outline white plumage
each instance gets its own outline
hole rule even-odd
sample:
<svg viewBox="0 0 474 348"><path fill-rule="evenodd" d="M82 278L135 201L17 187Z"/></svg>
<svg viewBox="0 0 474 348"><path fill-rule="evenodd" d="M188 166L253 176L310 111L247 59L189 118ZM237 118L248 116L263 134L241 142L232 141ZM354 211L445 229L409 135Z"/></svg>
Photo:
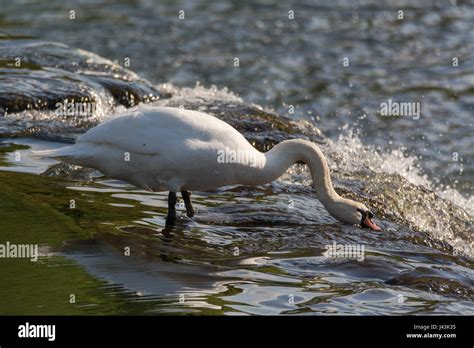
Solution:
<svg viewBox="0 0 474 348"><path fill-rule="evenodd" d="M47 152L38 152L39 155L56 158L68 163L95 168L110 177L127 181L135 185L154 191L207 190L226 185L237 183L238 169L242 164L218 163L219 152L228 149L237 149L251 153L264 162L264 157L236 130L226 123L212 116L200 112L171 108L143 106L137 109L111 119L90 130L78 138L74 145Z"/></svg>

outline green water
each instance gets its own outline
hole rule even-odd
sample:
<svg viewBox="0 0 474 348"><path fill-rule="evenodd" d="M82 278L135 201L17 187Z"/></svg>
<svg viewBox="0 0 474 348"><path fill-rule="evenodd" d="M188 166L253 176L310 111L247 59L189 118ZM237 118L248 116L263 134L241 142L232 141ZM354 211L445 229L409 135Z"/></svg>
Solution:
<svg viewBox="0 0 474 348"><path fill-rule="evenodd" d="M31 158L27 160L30 146L36 147L39 142L28 140L5 141L0 148L0 243L39 244L39 258L36 263L26 259L0 259L0 314L74 315L89 314L356 314L472 313L472 261L433 249L417 238L405 236L399 227L397 236L419 246L399 248L395 236L388 231L382 236L353 230L341 235L337 224L291 223L285 216L281 221L281 205L287 202L286 194L270 187L250 189L236 187L224 191L193 195L199 215L192 221L183 215L177 227L171 230L164 228L166 209L166 193L152 194L98 175L49 163L49 170L41 174L38 164ZM335 235L348 241L366 239L366 259L362 264L354 260L327 261L321 255L322 249ZM307 210L303 207L290 215L297 216ZM11 161L18 152L23 159L19 162ZM398 303L401 294L405 302ZM265 215L274 222L265 221Z"/></svg>

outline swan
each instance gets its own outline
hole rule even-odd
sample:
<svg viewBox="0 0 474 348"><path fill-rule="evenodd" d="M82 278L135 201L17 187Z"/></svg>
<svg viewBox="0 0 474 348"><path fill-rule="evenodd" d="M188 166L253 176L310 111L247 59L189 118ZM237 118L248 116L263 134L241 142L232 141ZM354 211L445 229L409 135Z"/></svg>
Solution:
<svg viewBox="0 0 474 348"><path fill-rule="evenodd" d="M96 169L109 177L125 181L150 191L169 191L166 225L174 225L176 220L176 193L180 190L185 204L187 216L192 217L195 213L191 200L191 191L205 191L228 185L240 184L250 186L262 185L276 180L293 164L298 161L304 162L309 166L317 198L331 215L343 223L355 224L378 231L382 230L373 222L373 214L364 204L339 196L333 188L328 165L324 155L316 144L302 139L282 141L267 152L263 153L257 150L232 126L213 116L200 112L176 108L142 105L106 121L91 129L79 137L74 145L54 149L34 152L36 156L52 158L72 164Z"/></svg>

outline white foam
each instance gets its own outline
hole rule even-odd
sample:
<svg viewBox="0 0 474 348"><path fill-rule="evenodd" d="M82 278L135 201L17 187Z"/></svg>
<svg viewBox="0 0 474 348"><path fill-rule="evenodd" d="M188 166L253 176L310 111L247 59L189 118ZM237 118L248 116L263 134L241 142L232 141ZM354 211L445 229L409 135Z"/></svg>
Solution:
<svg viewBox="0 0 474 348"><path fill-rule="evenodd" d="M329 141L328 147L329 157L334 160L330 162L332 169L341 170L347 172L353 172L359 170L369 169L378 173L398 174L404 178L410 183L415 185L424 187L434 192L440 197L449 201L463 209L474 217L474 196L466 197L453 188L448 188L441 185L435 185L423 171L417 158L406 154L406 149L402 148L398 149L393 149L388 152L383 152L379 149L371 145L364 145L361 140L353 131L349 130L345 134L341 134L336 142Z"/></svg>
<svg viewBox="0 0 474 348"><path fill-rule="evenodd" d="M210 87L203 87L198 81L195 87L191 88L183 87L185 88L179 88L171 84L163 84L156 86L158 90L165 92L172 92L173 94L172 98L160 100L155 103L166 107L170 102L174 105L180 101L184 104L199 104L203 102L237 103L239 104L244 102L239 96L232 92L226 87L220 89L214 85Z"/></svg>

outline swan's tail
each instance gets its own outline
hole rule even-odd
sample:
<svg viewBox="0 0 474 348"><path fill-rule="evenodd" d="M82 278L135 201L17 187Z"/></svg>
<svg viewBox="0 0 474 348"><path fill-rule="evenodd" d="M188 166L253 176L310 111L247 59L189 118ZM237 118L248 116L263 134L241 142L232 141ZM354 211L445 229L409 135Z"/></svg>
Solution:
<svg viewBox="0 0 474 348"><path fill-rule="evenodd" d="M33 151L32 154L33 157L46 158L52 158L62 160L66 160L71 158L75 156L77 152L74 144L70 146L63 147L56 149Z"/></svg>
<svg viewBox="0 0 474 348"><path fill-rule="evenodd" d="M88 144L84 143L76 143L76 144L55 149L47 150L33 151L32 154L33 157L46 158L50 158L74 165L96 168L94 167L97 163L97 159L94 155L94 147Z"/></svg>

